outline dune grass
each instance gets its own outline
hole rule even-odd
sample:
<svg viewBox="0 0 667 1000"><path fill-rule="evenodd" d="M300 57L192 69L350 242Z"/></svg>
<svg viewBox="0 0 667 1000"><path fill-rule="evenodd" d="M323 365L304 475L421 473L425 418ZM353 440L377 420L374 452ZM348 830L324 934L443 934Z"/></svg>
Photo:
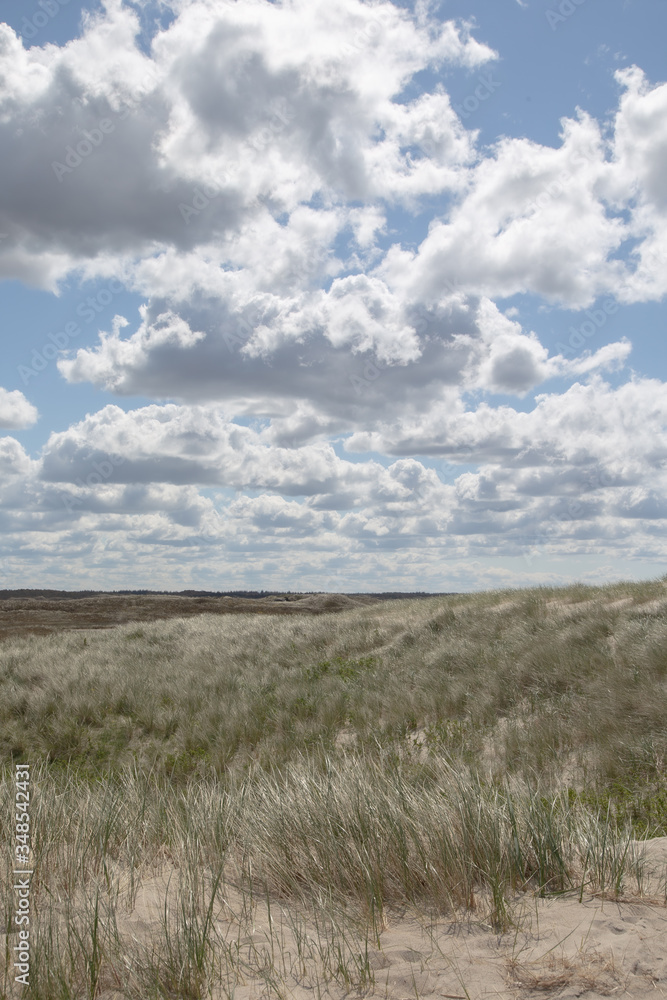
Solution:
<svg viewBox="0 0 667 1000"><path fill-rule="evenodd" d="M0 645L1 835L12 842L12 764L29 761L32 771L31 827L37 928L29 997L98 997L109 991L128 997L232 996L240 983L261 981L264 992L284 998L299 984L319 993L374 989L371 957L391 908L410 906L463 919L465 914L501 932L511 926L517 894L568 892L615 896L642 889L642 862L636 839L667 833L665 778L667 699L667 582L493 593L393 602L315 618L209 617L125 626L109 631L9 640ZM168 872L159 934L127 936L123 921L144 882ZM3 926L9 932L14 904L10 890L4 898ZM258 913L266 927L257 939ZM9 972L3 990L12 996Z"/></svg>

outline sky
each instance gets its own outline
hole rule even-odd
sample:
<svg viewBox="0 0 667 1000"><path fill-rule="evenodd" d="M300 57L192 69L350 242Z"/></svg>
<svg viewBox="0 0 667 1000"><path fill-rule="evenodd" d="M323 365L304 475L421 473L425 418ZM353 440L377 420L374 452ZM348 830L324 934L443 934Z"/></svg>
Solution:
<svg viewBox="0 0 667 1000"><path fill-rule="evenodd" d="M666 573L667 482L665 293L667 288L667 4L663 0L319 0L2 0L0 32L0 588L204 590L458 591L655 578Z"/></svg>

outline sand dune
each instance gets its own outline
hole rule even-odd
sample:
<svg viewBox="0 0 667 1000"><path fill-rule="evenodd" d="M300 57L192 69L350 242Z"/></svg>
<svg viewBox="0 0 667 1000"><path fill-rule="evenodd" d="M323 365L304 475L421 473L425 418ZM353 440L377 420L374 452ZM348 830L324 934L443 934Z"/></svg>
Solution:
<svg viewBox="0 0 667 1000"><path fill-rule="evenodd" d="M576 894L550 898L516 897L512 926L502 934L478 920L473 912L458 920L431 919L423 912L388 913L385 926L368 949L367 959L375 981L366 994L401 1000L408 997L456 998L469 1000L552 997L562 1000L583 996L590 1000L617 995L639 999L667 996L667 914L664 891L664 870L667 863L667 837L647 842L646 853L652 872L644 896L612 901L588 895L580 901ZM240 951L258 957L283 949L275 964L283 967L285 995L304 1000L313 997L312 980L317 964L292 929L299 919L288 904L271 903L271 933L265 902L257 904L251 933L239 936L239 923L234 919L243 906L241 895L225 889L225 902L214 915L215 931L221 941L240 940ZM158 875L149 875L141 882L133 906L119 921L119 932L131 942L150 948L151 939L159 939L164 919L164 906L178 881L178 873L168 865ZM265 979L250 976L235 987L235 1000L257 1000L268 993ZM315 942L320 934L312 920L301 925L299 933ZM342 998L346 991L333 982L329 995ZM107 990L101 1000L120 1000L122 994ZM225 992L213 993L222 1000Z"/></svg>

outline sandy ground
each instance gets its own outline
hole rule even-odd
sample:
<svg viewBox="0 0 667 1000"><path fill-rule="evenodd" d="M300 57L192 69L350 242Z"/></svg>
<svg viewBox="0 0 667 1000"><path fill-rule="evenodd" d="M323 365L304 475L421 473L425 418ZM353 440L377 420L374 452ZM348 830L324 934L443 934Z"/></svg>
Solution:
<svg viewBox="0 0 667 1000"><path fill-rule="evenodd" d="M590 1000L612 996L642 998L667 997L667 914L664 877L667 869L667 837L647 843L647 878L644 896L615 901L587 896L567 895L543 900L525 895L515 900L512 927L500 934L473 913L462 921L434 920L416 912L391 915L367 953L375 980L374 988L350 989L349 994L408 1000L430 997L475 1000L492 997L519 1000L542 997L564 999L586 996ZM270 935L266 903L257 903L251 932L238 939L238 925L233 915L241 900L230 891L215 918L215 930L222 940L239 940L239 956L253 964L262 953L269 961L272 937L275 965L283 969L280 976L283 995L305 1000L321 995L313 983L316 964L300 963L298 955L308 949L297 946L293 915L287 906L272 902ZM122 935L134 943L147 943L160 928L169 878L175 883L174 872L163 871L142 881L132 908L118 923ZM234 1000L258 1000L269 995L265 979L248 975L234 987ZM333 981L327 989L320 982L321 994L341 998L349 992ZM301 927L314 942L317 933L312 922ZM101 1000L119 1000L121 994L106 990ZM220 990L214 997L230 995Z"/></svg>
<svg viewBox="0 0 667 1000"><path fill-rule="evenodd" d="M329 996L337 1000L347 995L384 997L388 1000L420 1000L428 997L460 1000L554 998L561 1000L583 996L591 1000L608 996L647 998L667 997L667 909L665 903L665 873L667 869L667 837L647 842L647 877L644 895L615 901L587 896L568 895L543 899L523 895L514 902L512 924L503 934L493 930L480 916L484 901L480 899L479 911L457 921L440 918L435 920L417 912L390 913L377 939L369 941L367 957L376 982L361 989L319 979L316 941L323 941L311 919L298 918L289 905L271 901L271 934L266 900L256 901L251 921L238 921L242 899L232 888L224 888L224 901L214 913L214 932L224 953L223 941L235 947L235 964L246 971L225 990L213 989L213 998L229 998L232 986L234 1000L255 1000L278 995L256 971L259 966L273 964L281 997L308 1000ZM158 874L148 874L140 882L131 907L118 907L118 928L130 957L163 945L165 899L175 901L178 871L166 863ZM98 1000L120 1000L123 996L105 983ZM349 941L358 950L361 943Z"/></svg>

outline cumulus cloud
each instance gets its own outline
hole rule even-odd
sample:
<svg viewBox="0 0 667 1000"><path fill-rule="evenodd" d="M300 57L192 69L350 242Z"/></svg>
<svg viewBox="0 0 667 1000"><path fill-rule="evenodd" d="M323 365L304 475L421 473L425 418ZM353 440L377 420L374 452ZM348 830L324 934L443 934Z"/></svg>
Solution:
<svg viewBox="0 0 667 1000"><path fill-rule="evenodd" d="M0 194L0 227L9 237L0 256L0 273L48 285L58 276L102 252L146 254L163 245L184 250L222 238L255 217L268 202L274 212L291 212L318 195L327 199L409 198L459 185L456 167L472 158L472 143L443 94L425 95L406 105L394 102L414 72L443 63L478 66L496 55L450 22L419 24L390 2L369 6L358 1L222 4L199 0L182 6L172 24L154 38L150 57L139 50L137 14L118 0L108 0L102 14L88 18L82 36L65 45L25 48L9 26L0 24L0 74L5 82L0 100L3 188ZM428 162L413 159L409 149L428 139L434 152Z"/></svg>
<svg viewBox="0 0 667 1000"><path fill-rule="evenodd" d="M18 549L37 560L84 560L118 581L139 552L150 556L151 585L172 584L193 571L212 580L222 564L229 585L264 586L282 573L335 590L419 579L438 590L446 561L451 586L465 586L465 572L489 587L518 580L474 563L489 556L517 557L537 547L590 556L663 557L667 455L665 383L637 377L610 386L600 373L624 369L633 345L625 338L588 350L552 349L499 300L526 293L557 307L599 311L600 304L657 301L667 292L667 84L654 86L637 67L618 72L619 106L608 121L572 108L555 147L507 136L484 148L451 103L444 81L424 90L425 71L482 70L498 56L465 24L438 20L427 2L410 11L383 0L258 0L248 3L183 0L145 53L138 44L138 15L119 0L107 0L101 13L88 17L81 36L64 45L25 48L10 28L0 24L0 231L0 275L54 289L67 277L116 277L144 300L138 316L116 316L95 342L64 353L57 364L66 381L156 401L131 411L108 405L50 436L36 461L8 436L0 440L0 502L10 567ZM20 392L0 391L0 427L19 428L34 424L38 413ZM429 212L430 224L413 243L404 241L393 220Z"/></svg>
<svg viewBox="0 0 667 1000"><path fill-rule="evenodd" d="M113 404L62 432L52 434L44 448L40 476L43 481L72 483L88 489L103 485L162 483L176 485L222 486L238 492L269 490L288 496L311 496L319 509L342 509L381 499L383 503L406 501L412 496L412 487L404 475L407 467L423 473L421 465L403 460L388 470L376 461L358 463L338 457L329 442L293 449L274 445L271 434L230 421L218 408L152 405L127 413ZM426 477L435 485L438 481L433 472Z"/></svg>
<svg viewBox="0 0 667 1000"><path fill-rule="evenodd" d="M374 431L356 431L346 440L348 451L374 451L392 455L429 454L481 462L491 461L515 467L602 464L613 469L643 468L646 475L667 458L667 394L663 383L656 379L634 379L614 389L599 378L593 378L588 384L576 383L564 392L537 395L535 408L528 412L518 411L506 405L495 408L484 402L472 410L466 410L463 404L435 407L427 414L414 413L411 419L403 418L400 422L383 424Z"/></svg>
<svg viewBox="0 0 667 1000"><path fill-rule="evenodd" d="M399 458L386 468L374 460L358 463L338 457L328 443L293 449L274 446L271 433L229 422L218 409L152 405L128 414L112 405L62 433L52 435L45 449L40 473L42 481L76 483L83 489L131 484L215 485L246 494L258 491L260 496L239 498L229 511L280 510L284 499L291 513L283 529L302 516L308 526L317 523L360 540L376 537L436 538L443 544L483 532L497 536L496 546L515 545L518 532L522 538L528 523L547 518L564 498L594 494L582 503L578 518L594 536L601 532L600 512L613 519L661 517L661 507L650 500L667 482L667 403L662 384L656 380L635 380L615 389L597 378L587 385L576 384L563 394L542 395L530 413L482 405L471 411L433 413L428 427L415 415L415 425L391 425L371 435L358 432L347 439L347 449L410 455L416 453L449 456L457 463L477 463L481 471L454 473L452 483L443 483L436 473L411 457ZM87 473L109 465L108 479L86 482ZM121 454L122 463L108 460Z"/></svg>
<svg viewBox="0 0 667 1000"><path fill-rule="evenodd" d="M39 415L36 407L27 400L23 393L17 390L9 391L0 386L0 428L9 429L20 429L29 427L35 424Z"/></svg>
<svg viewBox="0 0 667 1000"><path fill-rule="evenodd" d="M553 375L574 376L624 364L632 347L626 340L571 359L559 354L550 356L535 334L504 315L490 299L454 294L443 304L429 307L402 299L374 272L333 279L328 290L302 291L291 296L264 293L244 302L242 282L235 273L219 282L217 296L195 265L190 271L189 300L170 307L164 299L142 310L142 322L127 339L120 334L126 322L117 320L111 332L102 334L98 346L79 349L74 357L59 360L59 369L70 382L88 381L124 396L141 395L192 402L220 401L230 413L270 417L282 430L291 425L298 440L339 432L418 408L422 412L467 391L523 395Z"/></svg>
<svg viewBox="0 0 667 1000"><path fill-rule="evenodd" d="M633 252L636 268L628 277L620 292L622 299L627 302L656 300L665 295L667 287L667 184L665 180L667 163L667 82L653 88L640 68L636 66L616 72L616 79L624 89L614 123L613 166L608 179L608 197L617 205L631 207L629 234L636 242Z"/></svg>
<svg viewBox="0 0 667 1000"><path fill-rule="evenodd" d="M0 466L2 470L2 479L5 484L12 480L29 478L33 473L34 465L23 447L13 437L0 437Z"/></svg>
<svg viewBox="0 0 667 1000"><path fill-rule="evenodd" d="M324 589L384 588L387 584L447 589L545 581L531 562L536 552L612 558L627 565L648 551L657 560L667 555L661 524L667 487L666 414L660 383L643 382L614 390L602 383L573 387L561 413L559 397L544 397L530 415L505 408L494 425L494 410L482 407L458 420L470 420L454 463L432 468L411 457L395 458L387 467L375 460L340 459L327 444L284 449L272 446L265 429L230 424L217 409L153 405L127 414L112 405L51 438L39 463L31 460L13 439L2 439L0 504L5 565L11 567L18 558L12 548L19 545L25 573L25 560L38 559L42 574L62 559L83 559L95 586L126 583L128 559L140 570L132 578L152 587L207 581L213 587L276 585L285 578ZM455 425L439 425L438 441L415 441L410 446L448 453L456 446ZM488 558L521 558L518 571L505 577L488 569ZM461 471L460 461L475 457L479 471ZM562 579L555 569L546 575L554 583ZM469 455L470 440L477 436L476 452Z"/></svg>
<svg viewBox="0 0 667 1000"><path fill-rule="evenodd" d="M425 405L441 398L446 385L522 396L553 375L575 376L624 364L631 347L626 341L575 359L549 356L535 334L501 316L492 298L528 291L571 308L590 306L598 295L611 294L627 300L648 296L648 272L614 256L638 225L633 190L655 197L642 165L661 155L659 140L632 161L621 139L636 104L660 105L663 88L650 88L642 76L630 74L620 78L635 104L623 98L615 123L617 138L604 140L600 124L583 113L563 122L562 144L554 150L523 139L503 139L489 157L458 156L457 199L443 217L435 219L417 251L394 244L385 253L372 242L387 226L381 207L357 208L343 201L316 208L302 204L283 214L264 206L229 235L185 253L179 248L166 249L131 267L129 281L149 298L142 324L125 340L116 332L59 364L69 381L86 380L125 395L138 394L192 401L221 400L243 413L263 413L283 420L286 400L295 400L298 408L320 410L311 427L343 430L368 409L381 419L384 406L411 406L417 392ZM420 99L408 105L388 103L410 142L437 142L423 127L426 103ZM152 324L168 311L193 333L186 352L152 335ZM641 244L635 255L645 253L655 294L662 294L655 250ZM407 153L410 171L425 168L434 158ZM337 240L348 233L348 256L341 255Z"/></svg>

